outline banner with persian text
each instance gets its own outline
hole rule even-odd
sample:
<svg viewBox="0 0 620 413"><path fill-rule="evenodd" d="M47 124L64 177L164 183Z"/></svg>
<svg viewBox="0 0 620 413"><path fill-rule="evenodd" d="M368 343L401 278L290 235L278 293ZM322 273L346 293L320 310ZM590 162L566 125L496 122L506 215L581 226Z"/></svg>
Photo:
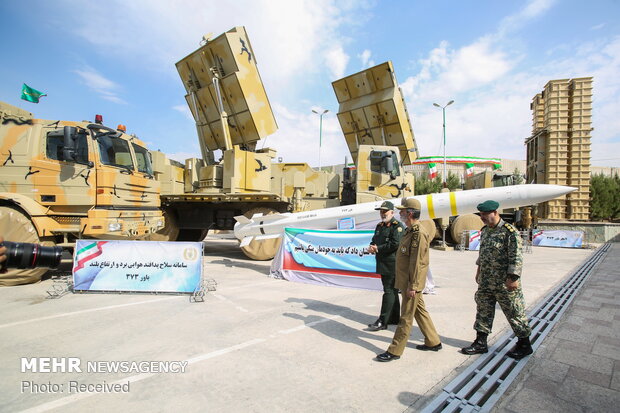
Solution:
<svg viewBox="0 0 620 413"><path fill-rule="evenodd" d="M532 246L544 246L570 248L582 248L584 233L581 231L548 230L547 230L534 229L532 232Z"/></svg>
<svg viewBox="0 0 620 413"><path fill-rule="evenodd" d="M375 273L376 267L375 256L369 253L367 249L374 234L374 230L364 230L344 231L285 228L282 246L272 264L271 273L291 281L316 284L361 289L383 291L380 275Z"/></svg>
<svg viewBox="0 0 620 413"><path fill-rule="evenodd" d="M169 242L123 241L78 240L75 249L73 272L74 291L94 291L192 293L200 288L202 276L202 252L203 244L199 242Z"/></svg>

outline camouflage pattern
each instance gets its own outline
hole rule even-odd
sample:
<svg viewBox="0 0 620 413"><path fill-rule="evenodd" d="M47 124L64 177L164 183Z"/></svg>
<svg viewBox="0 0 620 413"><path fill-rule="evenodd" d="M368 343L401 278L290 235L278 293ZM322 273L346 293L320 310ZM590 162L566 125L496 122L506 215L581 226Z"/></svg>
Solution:
<svg viewBox="0 0 620 413"><path fill-rule="evenodd" d="M480 271L478 278L478 289L475 295L477 306L476 320L474 326L475 330L482 333L490 334L494 318L496 301L499 304L515 334L519 337L529 337L531 330L525 312L525 304L520 281L517 289L513 291L508 291L505 285L506 279L512 275L520 277L522 269L523 256L522 251L522 242L518 231L511 225L501 220L495 228L486 227L482 228L479 257L477 261Z"/></svg>
<svg viewBox="0 0 620 413"><path fill-rule="evenodd" d="M389 61L338 80L331 83L339 103L338 119L356 167L345 172L342 197L345 204L371 202L376 200L398 198L414 195L414 179L412 174L404 171L403 166L417 158L417 146L400 88L396 79L392 63Z"/></svg>
<svg viewBox="0 0 620 413"><path fill-rule="evenodd" d="M376 272L381 275L383 290L382 303L379 317L383 323L390 324L397 324L400 317L400 301L398 295L398 289L394 288L395 278L395 270L396 254L401 239L404 232L404 225L394 218L390 222L386 223L382 222L377 225L370 245L376 245L378 250L375 256L376 260Z"/></svg>
<svg viewBox="0 0 620 413"><path fill-rule="evenodd" d="M70 238L85 237L108 239L140 239L163 226L159 195L160 184L153 178L149 155L143 142L133 136L118 132L118 138L93 139L98 132L108 132L89 122L75 122L34 119L11 105L0 102L0 199L7 205L18 205L32 220L39 236L57 236L64 239L64 234L69 234ZM63 147L63 130L65 126L75 127L78 133L77 160L64 160ZM118 147L123 147L123 151L117 151L117 146L104 148L106 143L119 142Z"/></svg>
<svg viewBox="0 0 620 413"><path fill-rule="evenodd" d="M401 158L405 164L410 164L412 160L417 159L417 147L400 87L399 87L391 60L383 63L333 82L332 85L339 103L338 118L354 162L358 164L358 150L361 145L380 145L397 147Z"/></svg>
<svg viewBox="0 0 620 413"><path fill-rule="evenodd" d="M94 123L35 119L32 114L0 101L0 232L7 241L39 243L71 248L77 238L116 239L144 239L164 226L164 220L160 205L160 183L154 179L149 153L144 143L136 137ZM38 281L44 272L44 268L23 270L11 270L0 277L0 285L13 285Z"/></svg>
<svg viewBox="0 0 620 413"><path fill-rule="evenodd" d="M209 160L208 152L218 150L230 150L229 144L238 145L253 152L257 141L277 131L277 125L257 67L257 60L244 27L235 27L213 39L205 39L207 43L176 63L177 69L187 93L186 100L196 122L203 158ZM230 136L230 143L225 142L225 133ZM221 106L217 95L221 97Z"/></svg>
<svg viewBox="0 0 620 413"><path fill-rule="evenodd" d="M257 60L244 27L236 27L214 38L204 37L202 45L175 65L186 91L186 100L196 124L203 159L186 159L184 167L169 160L161 152L155 155L155 175L162 183L162 202L167 217L166 226L157 235L165 239L201 240L208 229L232 230L235 222L234 216L317 209L339 205L340 176L332 172L315 171L307 164L275 164L276 151L270 148L257 149L257 142L276 132L277 125L258 70ZM254 245L242 247L244 253L254 259L273 259L266 251L274 248L263 248L258 245L266 242L257 240ZM214 151L222 151L222 157L216 160Z"/></svg>

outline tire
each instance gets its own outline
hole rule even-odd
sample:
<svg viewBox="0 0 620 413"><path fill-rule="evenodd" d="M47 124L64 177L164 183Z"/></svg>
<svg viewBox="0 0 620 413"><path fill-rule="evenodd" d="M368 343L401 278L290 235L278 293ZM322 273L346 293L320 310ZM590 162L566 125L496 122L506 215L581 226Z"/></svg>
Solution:
<svg viewBox="0 0 620 413"><path fill-rule="evenodd" d="M270 260L274 258L281 245L281 238L270 238L272 239L258 240L254 239L247 245L240 248L249 259L261 261ZM274 214L279 212L271 208L263 207L255 207L243 214L248 218L250 218L256 214L261 213L264 215Z"/></svg>
<svg viewBox="0 0 620 413"><path fill-rule="evenodd" d="M474 214L463 214L465 215L460 215L454 219L450 227L450 234L453 241L458 245L461 241L461 234L465 231L476 230L480 230L484 225L481 219L478 215Z"/></svg>
<svg viewBox="0 0 620 413"><path fill-rule="evenodd" d="M176 219L173 213L166 209L163 209L163 214L165 223L163 228L157 232L149 235L144 240L151 241L177 241L179 236L179 230Z"/></svg>
<svg viewBox="0 0 620 413"><path fill-rule="evenodd" d="M19 210L10 206L0 206L0 234L6 241L17 242L35 243L47 246L53 246L54 242L49 239L41 240L32 222L29 217ZM0 274L0 286L11 286L34 283L41 281L42 276L49 270L46 268L35 268L33 269L8 269L7 273Z"/></svg>
<svg viewBox="0 0 620 413"><path fill-rule="evenodd" d="M425 230L428 234L429 236L429 240L432 241L435 237L437 233L436 226L435 222L431 219L427 219L429 220L424 220L420 222L420 224Z"/></svg>
<svg viewBox="0 0 620 413"><path fill-rule="evenodd" d="M208 230L196 229L179 229L178 232L178 236L175 241L181 241L198 242L203 241L207 234L208 234Z"/></svg>

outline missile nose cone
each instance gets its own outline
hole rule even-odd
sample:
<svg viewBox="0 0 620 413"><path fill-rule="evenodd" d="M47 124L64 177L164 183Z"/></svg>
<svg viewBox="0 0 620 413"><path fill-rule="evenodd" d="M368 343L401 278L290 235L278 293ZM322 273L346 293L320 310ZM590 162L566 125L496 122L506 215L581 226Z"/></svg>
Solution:
<svg viewBox="0 0 620 413"><path fill-rule="evenodd" d="M550 195L552 194L556 196L560 196L565 195L578 189L579 188L566 186L556 185L546 185L548 188L548 192Z"/></svg>

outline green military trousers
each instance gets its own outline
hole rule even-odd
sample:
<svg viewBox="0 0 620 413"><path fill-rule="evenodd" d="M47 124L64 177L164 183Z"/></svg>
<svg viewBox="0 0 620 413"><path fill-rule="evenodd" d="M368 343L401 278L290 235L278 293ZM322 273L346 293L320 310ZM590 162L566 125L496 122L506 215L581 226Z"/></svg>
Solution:
<svg viewBox="0 0 620 413"><path fill-rule="evenodd" d="M414 318L421 331L425 338L425 345L432 347L440 344L440 339L430 316L426 309L422 292L417 292L414 299L410 299L403 291L402 298L402 311L399 323L394 335L392 342L388 348L388 352L397 356L401 356L407 344L411 331Z"/></svg>
<svg viewBox="0 0 620 413"><path fill-rule="evenodd" d="M525 311L525 304L521 286L513 291L508 291L503 281L499 280L500 281L490 282L479 285L478 289L475 295L475 300L477 304L476 320L474 325L474 329L479 332L487 334L491 333L495 312L495 306L497 302L505 315L513 331L517 337L521 338L530 337L531 331Z"/></svg>
<svg viewBox="0 0 620 413"><path fill-rule="evenodd" d="M394 288L395 274L389 275L381 275L383 290L381 309L379 319L386 324L398 324L400 317L400 302L398 293L398 289Z"/></svg>

